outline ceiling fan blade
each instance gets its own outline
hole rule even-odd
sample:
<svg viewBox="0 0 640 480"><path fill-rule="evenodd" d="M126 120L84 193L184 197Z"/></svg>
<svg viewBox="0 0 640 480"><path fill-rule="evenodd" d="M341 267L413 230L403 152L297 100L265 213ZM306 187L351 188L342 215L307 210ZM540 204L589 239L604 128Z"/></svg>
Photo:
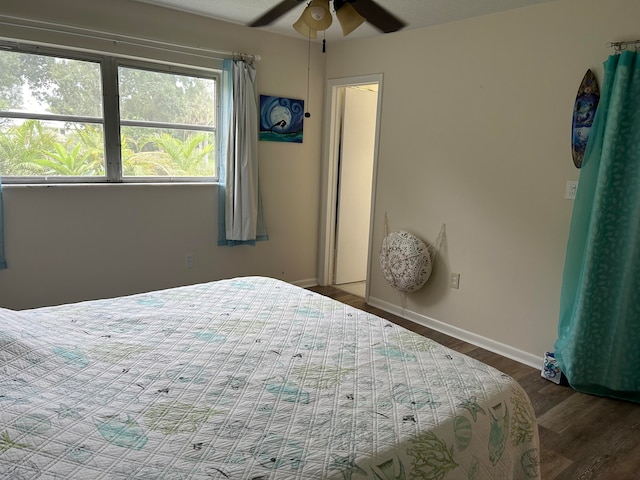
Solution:
<svg viewBox="0 0 640 480"><path fill-rule="evenodd" d="M372 0L348 0L356 11L370 23L375 27L385 33L393 32L401 29L405 27L406 23L398 18L390 12Z"/></svg>
<svg viewBox="0 0 640 480"><path fill-rule="evenodd" d="M298 5L305 0L283 0L261 16L248 25L251 27L256 27L265 26L270 24L279 18L283 15L287 13Z"/></svg>

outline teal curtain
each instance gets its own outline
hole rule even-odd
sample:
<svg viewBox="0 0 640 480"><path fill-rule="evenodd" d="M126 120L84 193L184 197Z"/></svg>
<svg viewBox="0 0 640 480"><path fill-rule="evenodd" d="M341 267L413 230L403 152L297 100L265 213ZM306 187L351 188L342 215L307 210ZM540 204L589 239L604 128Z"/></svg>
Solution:
<svg viewBox="0 0 640 480"><path fill-rule="evenodd" d="M232 246L245 244L254 245L256 241L269 240L264 220L258 177L258 105L255 80L256 70L252 64L239 60L225 59L223 63L221 111L221 124L219 130L219 150L218 221L218 246Z"/></svg>
<svg viewBox="0 0 640 480"><path fill-rule="evenodd" d="M5 253L4 242L4 209L2 187L2 180L0 175L0 270L7 268Z"/></svg>
<svg viewBox="0 0 640 480"><path fill-rule="evenodd" d="M555 345L557 359L571 386L581 392L640 402L640 58L638 52L624 51L619 55L612 55L604 64L604 78L602 94L586 150L573 211L565 262L561 296L558 338Z"/></svg>

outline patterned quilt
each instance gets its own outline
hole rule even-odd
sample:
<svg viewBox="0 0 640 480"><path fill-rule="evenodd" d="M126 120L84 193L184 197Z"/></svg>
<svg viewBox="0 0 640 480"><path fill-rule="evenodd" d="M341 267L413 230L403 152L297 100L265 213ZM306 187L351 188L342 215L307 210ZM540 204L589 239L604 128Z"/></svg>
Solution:
<svg viewBox="0 0 640 480"><path fill-rule="evenodd" d="M123 297L22 311L0 310L0 478L15 479L353 479L392 480L415 479L539 479L537 426L528 397L514 380L491 367L373 315L281 281L259 277L246 277Z"/></svg>

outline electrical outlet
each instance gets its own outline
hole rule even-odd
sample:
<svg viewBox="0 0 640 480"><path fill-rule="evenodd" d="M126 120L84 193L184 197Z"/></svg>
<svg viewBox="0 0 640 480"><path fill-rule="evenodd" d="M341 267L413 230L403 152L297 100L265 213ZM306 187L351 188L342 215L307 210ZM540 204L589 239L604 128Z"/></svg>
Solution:
<svg viewBox="0 0 640 480"><path fill-rule="evenodd" d="M576 198L576 194L578 182L576 181L570 180L566 182L565 199L574 199Z"/></svg>
<svg viewBox="0 0 640 480"><path fill-rule="evenodd" d="M459 273L451 273L450 276L450 287L455 289L459 289L460 275Z"/></svg>
<svg viewBox="0 0 640 480"><path fill-rule="evenodd" d="M185 268L189 269L194 268L195 264L194 263L194 255L192 254L186 254L184 260L184 262Z"/></svg>

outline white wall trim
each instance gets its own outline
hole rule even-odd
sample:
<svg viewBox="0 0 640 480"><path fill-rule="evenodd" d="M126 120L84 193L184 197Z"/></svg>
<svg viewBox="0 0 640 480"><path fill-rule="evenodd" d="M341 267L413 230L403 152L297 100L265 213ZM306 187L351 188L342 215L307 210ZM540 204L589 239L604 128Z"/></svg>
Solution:
<svg viewBox="0 0 640 480"><path fill-rule="evenodd" d="M390 303L373 297L369 297L368 304L418 324L448 335L455 338L472 344L498 354L536 369L541 369L542 365L542 356L535 355L454 326L400 307Z"/></svg>
<svg viewBox="0 0 640 480"><path fill-rule="evenodd" d="M307 288L314 287L319 285L318 280L317 278L309 278L311 279L306 279L290 282L292 284L302 288Z"/></svg>

